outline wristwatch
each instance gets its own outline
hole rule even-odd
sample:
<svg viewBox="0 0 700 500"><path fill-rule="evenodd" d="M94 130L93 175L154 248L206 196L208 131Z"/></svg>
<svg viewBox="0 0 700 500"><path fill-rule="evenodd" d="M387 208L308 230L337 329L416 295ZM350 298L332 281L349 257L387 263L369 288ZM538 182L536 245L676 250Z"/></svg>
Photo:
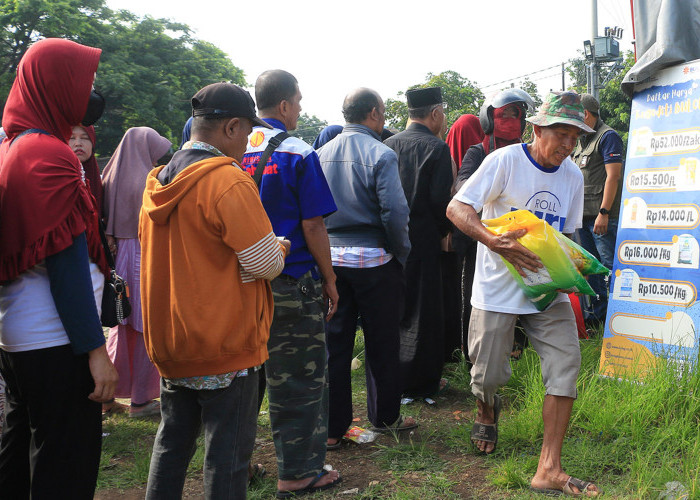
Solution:
<svg viewBox="0 0 700 500"><path fill-rule="evenodd" d="M610 213L610 211L609 210L604 208L600 208L599 213L603 215L609 215Z"/></svg>

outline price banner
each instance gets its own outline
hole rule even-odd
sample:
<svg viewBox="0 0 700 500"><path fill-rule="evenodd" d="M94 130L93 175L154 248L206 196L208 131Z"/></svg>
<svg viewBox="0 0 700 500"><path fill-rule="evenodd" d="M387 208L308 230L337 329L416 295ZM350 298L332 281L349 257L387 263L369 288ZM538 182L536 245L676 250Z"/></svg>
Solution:
<svg viewBox="0 0 700 500"><path fill-rule="evenodd" d="M697 203L700 197L700 60L664 69L652 77L649 82L637 85L632 103L630 128L616 247L600 365L601 374L613 377L641 377L662 358L679 368L696 366L698 360L700 321L697 290L700 283L700 208Z"/></svg>

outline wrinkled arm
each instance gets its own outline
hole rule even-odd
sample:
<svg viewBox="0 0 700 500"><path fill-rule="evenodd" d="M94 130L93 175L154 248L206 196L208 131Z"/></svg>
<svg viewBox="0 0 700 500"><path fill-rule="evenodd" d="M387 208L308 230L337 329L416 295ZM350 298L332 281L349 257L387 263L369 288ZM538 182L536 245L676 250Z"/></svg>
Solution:
<svg viewBox="0 0 700 500"><path fill-rule="evenodd" d="M502 256L511 263L521 276L526 277L525 268L535 273L542 265L541 261L538 256L516 241L527 233L525 229L511 231L498 235L492 233L484 227L477 213L472 206L453 199L447 207L447 217L464 233L483 244L490 250Z"/></svg>

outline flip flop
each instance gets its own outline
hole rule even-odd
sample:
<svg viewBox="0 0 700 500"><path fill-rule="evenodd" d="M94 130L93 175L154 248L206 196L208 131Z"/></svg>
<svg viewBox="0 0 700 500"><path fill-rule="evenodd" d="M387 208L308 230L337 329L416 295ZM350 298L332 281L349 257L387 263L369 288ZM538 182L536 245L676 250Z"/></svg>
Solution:
<svg viewBox="0 0 700 500"><path fill-rule="evenodd" d="M342 438L340 438L336 443L332 444L327 444L326 447L327 451L330 451L340 449L342 445Z"/></svg>
<svg viewBox="0 0 700 500"><path fill-rule="evenodd" d="M441 387L440 387L435 395L436 397L441 395L449 389L450 385L450 383L448 379L443 378L440 382L445 381L445 384Z"/></svg>
<svg viewBox="0 0 700 500"><path fill-rule="evenodd" d="M472 428L471 437L472 442L477 441L483 441L495 444L494 447L490 452L481 452L485 454L490 454L495 451L498 440L498 422L502 405L502 401L499 395L495 393L494 398L494 424L474 423Z"/></svg>
<svg viewBox="0 0 700 500"><path fill-rule="evenodd" d="M343 480L340 474L336 480L322 486L315 486L321 478L330 472L324 469L304 488L297 490L278 490L276 493L276 498L279 499L293 498L298 496L302 496L317 492L326 490L336 486Z"/></svg>
<svg viewBox="0 0 700 500"><path fill-rule="evenodd" d="M586 495L587 489L590 485L596 485L592 482L583 480L570 476L562 490L546 488L537 488L530 486L530 491L546 496L552 497L564 495L576 497L594 498L601 495L601 491L597 491L597 495L592 496ZM572 488L572 486L577 488L580 493L575 493Z"/></svg>
<svg viewBox="0 0 700 500"><path fill-rule="evenodd" d="M370 429L374 432L382 433L399 432L414 429L418 427L417 423L406 425L402 425L404 422L404 416L400 415L396 422L388 426L380 427L373 427Z"/></svg>
<svg viewBox="0 0 700 500"><path fill-rule="evenodd" d="M261 464L256 464L249 467L249 477L248 481L249 485L261 480L266 476L267 472L266 468Z"/></svg>
<svg viewBox="0 0 700 500"><path fill-rule="evenodd" d="M599 496L603 493L600 490L596 492L595 491L596 495L591 496L587 494L588 491L588 487L592 485L595 486L594 482L586 481L570 476L563 488L563 493L570 496L579 497L587 497L589 498ZM580 493L575 493L572 488L572 486L578 489Z"/></svg>
<svg viewBox="0 0 700 500"><path fill-rule="evenodd" d="M541 488L537 488L530 486L529 489L531 492L543 495L544 496L553 497L560 496L564 493L563 492L562 490L555 489Z"/></svg>

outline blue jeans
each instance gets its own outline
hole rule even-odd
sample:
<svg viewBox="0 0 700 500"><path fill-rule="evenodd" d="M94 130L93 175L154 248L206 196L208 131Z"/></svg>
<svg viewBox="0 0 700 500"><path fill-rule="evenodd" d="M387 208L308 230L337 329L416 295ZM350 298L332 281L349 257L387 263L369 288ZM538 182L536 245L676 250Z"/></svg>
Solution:
<svg viewBox="0 0 700 500"><path fill-rule="evenodd" d="M584 219L582 228L578 230L581 245L594 256L606 267L612 271L618 223L618 219L609 218L607 233L603 235L598 235L593 232L595 219ZM584 317L586 321L605 321L606 317L608 297L608 281L601 275L591 275L587 280L598 297L587 296L587 305L584 309Z"/></svg>
<svg viewBox="0 0 700 500"><path fill-rule="evenodd" d="M205 443L204 485L205 499L242 499L246 497L248 478L248 466L253 449L257 427L257 395L258 375L251 371L248 376L234 378L230 386L224 389L206 390L196 390L174 385L161 379L161 409L162 419L155 439L149 473L146 498L168 500L182 497L186 471L189 463L196 449L196 440L203 427Z"/></svg>

